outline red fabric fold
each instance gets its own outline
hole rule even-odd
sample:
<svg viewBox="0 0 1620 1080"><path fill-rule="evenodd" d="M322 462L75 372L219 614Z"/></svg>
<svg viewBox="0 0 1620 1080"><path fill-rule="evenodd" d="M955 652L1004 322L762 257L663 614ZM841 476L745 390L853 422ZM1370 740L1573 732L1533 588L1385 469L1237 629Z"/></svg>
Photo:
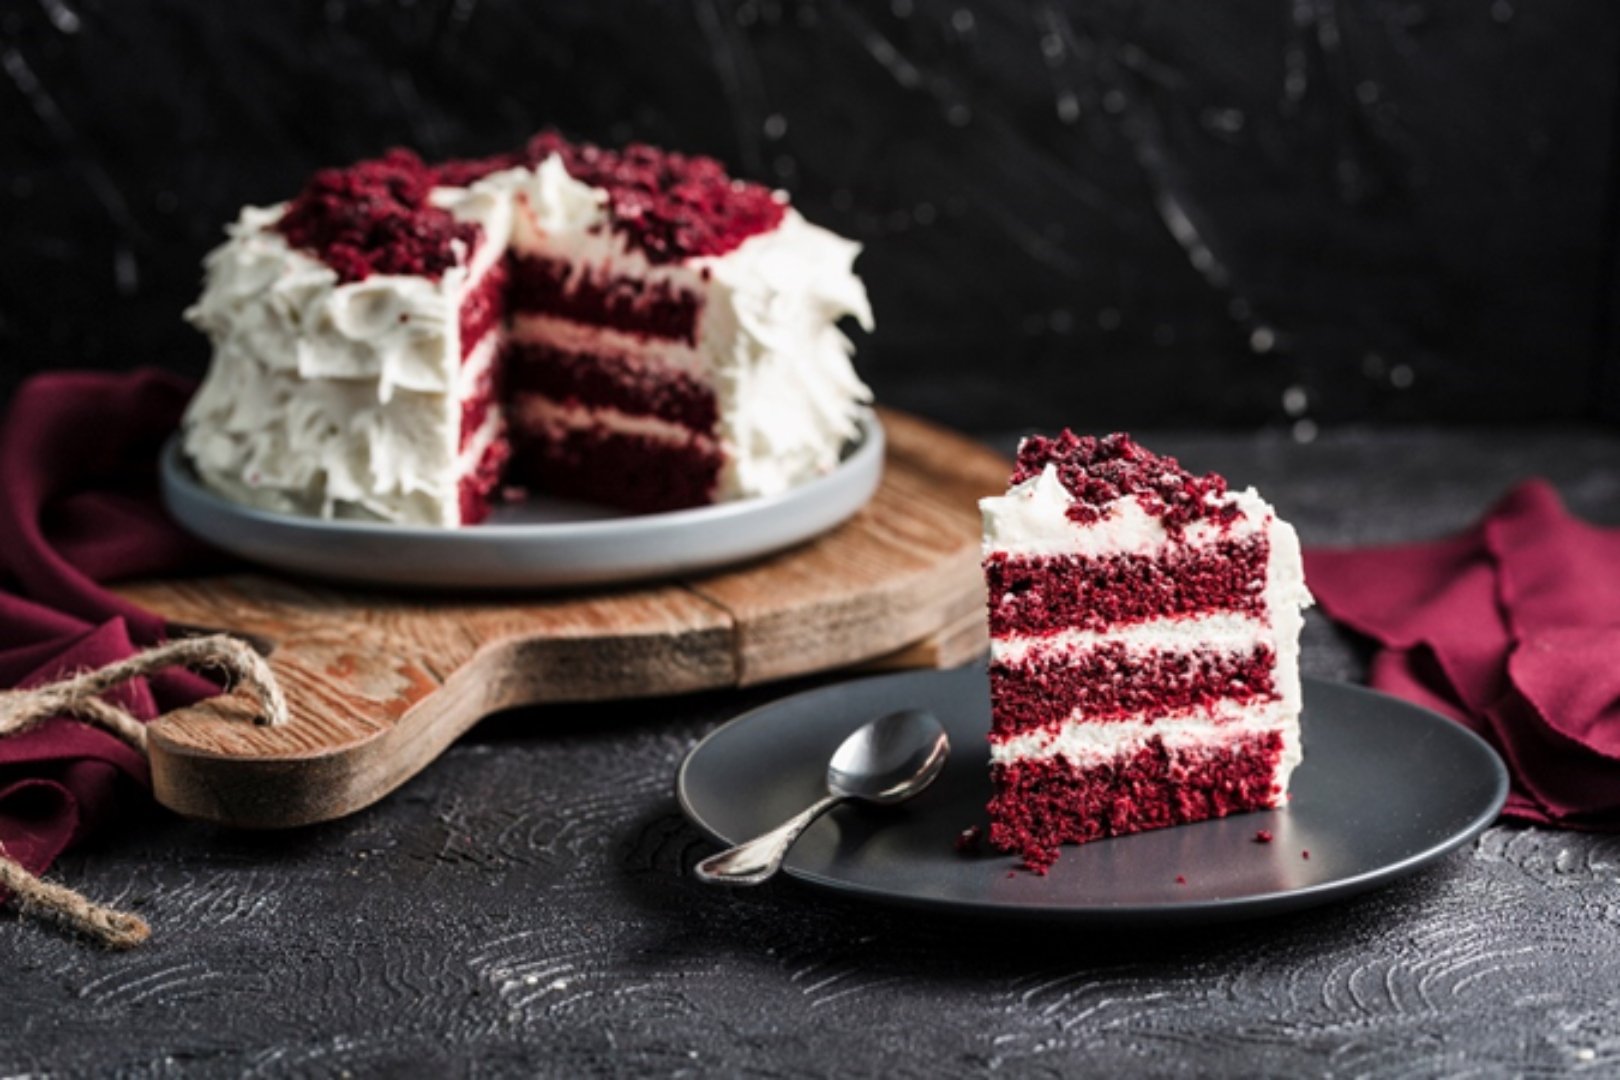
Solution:
<svg viewBox="0 0 1620 1080"><path fill-rule="evenodd" d="M164 639L164 620L110 593L104 585L117 579L194 571L217 563L218 555L177 529L162 511L157 494L156 466L160 445L175 430L192 384L168 373L142 370L131 374L55 373L35 377L17 389L0 428L0 686L30 686L116 661ZM0 740L0 847L36 874L108 817L121 793L149 781L144 759L116 738L77 722L59 718L21 736ZM187 672L128 683L114 699L143 720L218 691L211 683Z"/></svg>
<svg viewBox="0 0 1620 1080"><path fill-rule="evenodd" d="M1306 551L1307 581L1327 614L1382 645L1371 666L1371 685L1441 712L1478 733L1501 753L1514 778L1504 816L1548 825L1595 830L1620 829L1620 529L1599 528L1570 515L1550 484L1532 479L1509 492L1477 525L1458 536L1433 542L1364 549L1315 549Z"/></svg>

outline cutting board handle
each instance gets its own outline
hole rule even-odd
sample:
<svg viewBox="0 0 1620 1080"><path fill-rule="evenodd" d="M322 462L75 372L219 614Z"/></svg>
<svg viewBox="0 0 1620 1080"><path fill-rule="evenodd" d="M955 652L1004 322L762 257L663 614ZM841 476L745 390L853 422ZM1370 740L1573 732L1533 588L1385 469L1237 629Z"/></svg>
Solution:
<svg viewBox="0 0 1620 1080"><path fill-rule="evenodd" d="M701 578L597 593L509 597L411 596L337 587L255 573L120 586L122 596L177 623L222 628L260 643L287 696L292 721L279 727L242 724L246 704L224 696L163 717L148 729L153 782L157 800L181 814L237 827L296 827L353 813L396 789L487 714L519 706L660 696L749 685L831 669L955 665L982 653L986 646L976 499L1001 488L1009 469L1005 460L977 443L905 414L880 411L888 437L884 477L869 507L820 539L768 559Z"/></svg>

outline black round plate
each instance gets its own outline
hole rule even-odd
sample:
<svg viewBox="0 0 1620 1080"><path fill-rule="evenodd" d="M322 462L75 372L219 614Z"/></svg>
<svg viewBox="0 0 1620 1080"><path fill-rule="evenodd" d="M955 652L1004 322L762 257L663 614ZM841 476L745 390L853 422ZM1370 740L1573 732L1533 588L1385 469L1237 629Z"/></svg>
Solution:
<svg viewBox="0 0 1620 1080"><path fill-rule="evenodd" d="M732 844L773 827L824 793L824 764L845 735L873 717L904 707L932 709L949 731L953 750L942 776L915 800L896 808L840 806L810 828L791 852L784 870L798 879L856 896L958 912L1099 922L1205 922L1299 909L1366 890L1424 867L1476 836L1496 817L1508 792L1507 770L1489 746L1467 730L1425 709L1357 686L1305 679L1304 760L1293 777L1289 807L1069 847L1046 877L1018 871L1018 859L988 851L963 855L953 845L962 830L984 822L989 790L986 742L990 711L985 670L977 666L945 672L919 672L834 684L789 697L743 715L707 736L687 757L678 775L677 794L685 816L717 842ZM1272 843L1255 842L1261 829L1271 832Z"/></svg>

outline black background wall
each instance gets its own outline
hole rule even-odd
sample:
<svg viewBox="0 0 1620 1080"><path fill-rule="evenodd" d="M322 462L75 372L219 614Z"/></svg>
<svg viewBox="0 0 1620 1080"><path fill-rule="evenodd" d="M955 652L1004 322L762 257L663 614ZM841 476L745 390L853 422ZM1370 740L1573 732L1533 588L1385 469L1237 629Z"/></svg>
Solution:
<svg viewBox="0 0 1620 1080"><path fill-rule="evenodd" d="M977 430L1043 425L1297 424L1426 419L1484 422L1620 417L1616 364L1620 6L1588 0L1260 0L1034 3L903 0L785 3L438 0L283 4L218 0L12 0L0 6L0 391L40 367L159 364L200 372L207 349L178 316L197 289L198 262L241 203L283 199L314 169L407 143L430 157L506 149L543 125L609 144L638 139L719 156L739 173L787 188L809 217L859 240L880 329L861 343L860 365L883 399Z"/></svg>

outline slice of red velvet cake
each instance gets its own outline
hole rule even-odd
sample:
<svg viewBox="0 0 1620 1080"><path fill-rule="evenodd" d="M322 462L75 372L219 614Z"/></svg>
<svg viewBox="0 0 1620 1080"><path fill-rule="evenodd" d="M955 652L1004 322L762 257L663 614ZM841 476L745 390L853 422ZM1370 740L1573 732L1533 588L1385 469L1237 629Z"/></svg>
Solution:
<svg viewBox="0 0 1620 1080"><path fill-rule="evenodd" d="M991 637L991 842L1041 872L1055 860L1060 846L1285 804L1290 773L1300 761L1298 647L1303 608L1309 605L1296 533L1252 489L1231 493L1219 475L1193 476L1171 458L1153 455L1122 434L1096 438L1064 434L1024 440L1008 493L981 501Z"/></svg>
<svg viewBox="0 0 1620 1080"><path fill-rule="evenodd" d="M240 502L293 513L445 526L481 521L497 485L511 484L650 512L785 490L835 466L870 395L849 364L852 347L837 326L845 315L871 326L865 291L851 269L859 247L803 220L780 193L731 179L715 161L638 146L612 152L547 133L510 155L429 166L408 151L319 174L287 205L246 209L207 263L205 290L188 315L214 342L214 361L185 419L185 449L205 484Z"/></svg>

